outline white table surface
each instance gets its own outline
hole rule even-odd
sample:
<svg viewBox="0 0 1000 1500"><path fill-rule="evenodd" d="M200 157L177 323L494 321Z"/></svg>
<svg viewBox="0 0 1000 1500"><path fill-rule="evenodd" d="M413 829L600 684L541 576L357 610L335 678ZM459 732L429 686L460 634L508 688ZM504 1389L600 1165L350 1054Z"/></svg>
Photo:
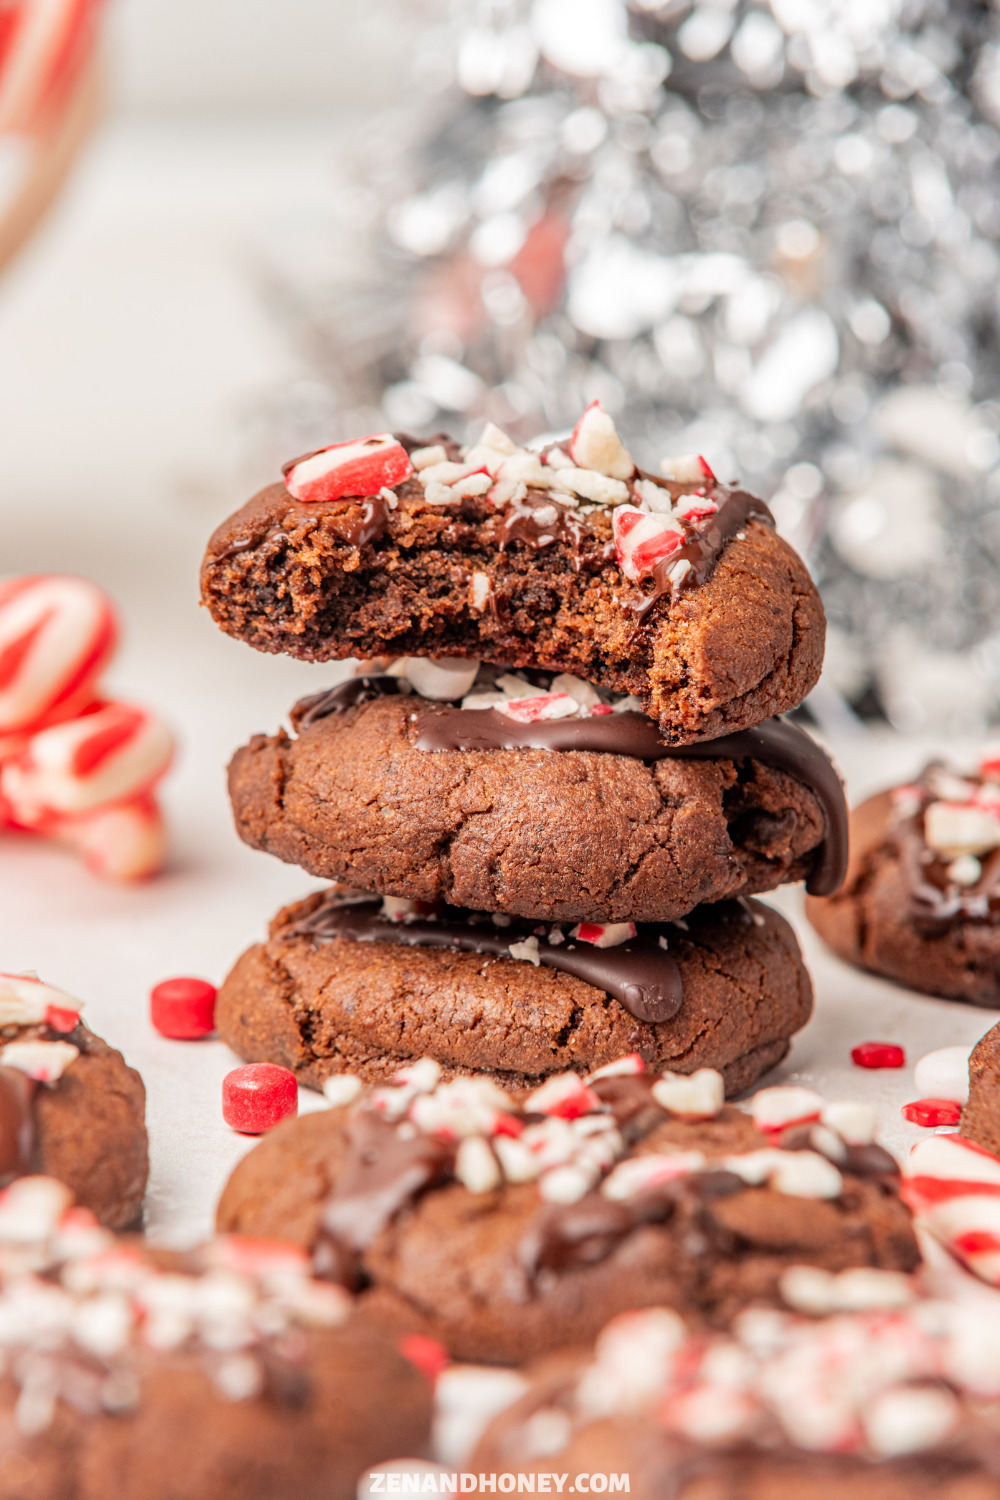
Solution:
<svg viewBox="0 0 1000 1500"><path fill-rule="evenodd" d="M241 949L259 937L275 909L318 883L240 845L230 825L222 768L233 749L255 731L274 730L295 698L330 683L336 672L259 655L221 636L197 603L197 565L210 528L270 474L254 471L254 416L262 394L307 373L256 288L256 250L278 220L318 236L329 200L337 127L275 131L116 129L105 134L46 234L0 286L0 572L79 570L107 586L122 607L126 638L109 686L158 707L177 732L180 757L164 791L173 833L173 862L163 879L134 889L104 885L57 849L19 838L0 839L0 970L32 969L85 1001L87 1019L140 1069L146 1081L152 1162L147 1218L150 1233L163 1242L190 1243L210 1230L215 1201L231 1167L253 1143L230 1132L220 1117L220 1084L235 1059L220 1042L184 1043L159 1039L147 1021L148 988L162 977L187 972L219 981ZM800 917L801 893L788 889L772 899L797 925L817 990L817 1013L771 1080L802 1080L832 1097L861 1096L879 1105L884 1142L899 1152L920 1134L901 1120L898 1107L914 1094L912 1071L866 1072L850 1065L850 1046L870 1038L901 1041L911 1062L932 1047L975 1041L998 1014L927 999L849 969L827 955ZM834 748L855 797L917 768L932 747L883 734L840 742ZM323 1107L320 1097L301 1091L301 1108Z"/></svg>

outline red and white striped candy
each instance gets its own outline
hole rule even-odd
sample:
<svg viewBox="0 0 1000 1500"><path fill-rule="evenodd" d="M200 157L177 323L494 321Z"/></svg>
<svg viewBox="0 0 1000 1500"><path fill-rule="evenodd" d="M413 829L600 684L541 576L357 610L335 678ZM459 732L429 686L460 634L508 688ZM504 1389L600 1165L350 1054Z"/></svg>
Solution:
<svg viewBox="0 0 1000 1500"><path fill-rule="evenodd" d="M620 439L611 416L595 401L586 409L576 425L568 445L569 455L577 467L598 472L614 479L629 480L635 472L635 463Z"/></svg>
<svg viewBox="0 0 1000 1500"><path fill-rule="evenodd" d="M46 830L55 835L81 855L87 868L98 875L111 880L134 881L148 878L162 871L166 858L167 844L164 820L154 797L147 795L133 801L98 810L86 816L54 821Z"/></svg>
<svg viewBox="0 0 1000 1500"><path fill-rule="evenodd" d="M611 923L606 924L589 922L581 922L571 930L570 936L599 948L617 947L635 937L637 932L635 924L631 922Z"/></svg>
<svg viewBox="0 0 1000 1500"><path fill-rule="evenodd" d="M37 575L0 581L0 734L4 736L70 718L94 701L97 677L110 660L117 638L117 622L111 603L103 591L86 579L65 575Z"/></svg>
<svg viewBox="0 0 1000 1500"><path fill-rule="evenodd" d="M934 1136L920 1142L903 1165L901 1196L917 1217L917 1221L983 1281L1000 1286L1000 1159L959 1135Z"/></svg>
<svg viewBox="0 0 1000 1500"><path fill-rule="evenodd" d="M660 465L660 471L665 476L681 483L697 483L702 481L715 482L716 476L705 458L698 453L662 459Z"/></svg>
<svg viewBox="0 0 1000 1500"><path fill-rule="evenodd" d="M383 487L391 488L401 483L414 472L407 452L391 433L381 433L350 441L332 445L293 461L283 468L286 488L295 499L307 503L377 495Z"/></svg>
<svg viewBox="0 0 1000 1500"><path fill-rule="evenodd" d="M518 722L527 723L560 719L576 715L580 709L579 703L569 693L549 693L534 695L518 699L511 699L498 707L500 711Z"/></svg>
<svg viewBox="0 0 1000 1500"><path fill-rule="evenodd" d="M106 703L91 713L34 734L23 753L0 768L0 790L21 826L44 829L53 819L75 818L131 800L147 792L168 769L173 749L171 736L161 721L149 711L121 703Z"/></svg>
<svg viewBox="0 0 1000 1500"><path fill-rule="evenodd" d="M551 1077L529 1095L524 1103L525 1113L540 1113L570 1120L601 1109L601 1101L576 1073L566 1073Z"/></svg>
<svg viewBox="0 0 1000 1500"><path fill-rule="evenodd" d="M0 1026L48 1024L61 1033L71 1031L79 1020L80 1004L64 992L28 975L0 973Z"/></svg>
<svg viewBox="0 0 1000 1500"><path fill-rule="evenodd" d="M812 1090L800 1086L790 1085L765 1088L754 1095L750 1102L750 1111L757 1129L768 1132L779 1131L791 1126L819 1119L825 1103L822 1097Z"/></svg>
<svg viewBox="0 0 1000 1500"><path fill-rule="evenodd" d="M70 1042L42 1039L27 1039L9 1042L0 1053L0 1064L21 1072L38 1082L56 1082L80 1054L78 1048Z"/></svg>
<svg viewBox="0 0 1000 1500"><path fill-rule="evenodd" d="M0 43L0 132L34 133L56 94L60 94L75 76L91 50L100 0L13 0L0 10L0 17L5 22Z"/></svg>
<svg viewBox="0 0 1000 1500"><path fill-rule="evenodd" d="M612 516L614 541L618 563L625 577L634 582L651 573L659 562L668 557L682 546L686 538L671 517L649 514L633 506L623 505L615 509Z"/></svg>

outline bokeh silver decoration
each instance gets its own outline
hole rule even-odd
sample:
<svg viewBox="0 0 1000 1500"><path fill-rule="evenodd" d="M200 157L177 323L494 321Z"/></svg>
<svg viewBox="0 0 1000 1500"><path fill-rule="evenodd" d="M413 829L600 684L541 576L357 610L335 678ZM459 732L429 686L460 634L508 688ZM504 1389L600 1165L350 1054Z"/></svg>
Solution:
<svg viewBox="0 0 1000 1500"><path fill-rule="evenodd" d="M633 452L652 467L661 452L704 451L715 469L770 497L782 531L808 556L820 582L833 630L820 712L830 719L881 708L899 728L978 728L1000 708L1000 15L969 0L667 0L462 0L422 28L412 65L423 99L404 130L359 158L355 189L343 195L342 243L352 246L349 271L286 269L284 291L310 338L318 377L283 413L286 443L303 447L382 422L427 433L443 426L471 435L488 418L518 435L563 428L595 397L613 413Z"/></svg>

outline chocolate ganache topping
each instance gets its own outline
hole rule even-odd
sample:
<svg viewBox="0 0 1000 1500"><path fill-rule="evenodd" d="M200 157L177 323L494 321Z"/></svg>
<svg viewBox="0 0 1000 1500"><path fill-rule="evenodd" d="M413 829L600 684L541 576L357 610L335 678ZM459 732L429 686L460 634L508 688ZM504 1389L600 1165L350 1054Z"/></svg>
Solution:
<svg viewBox="0 0 1000 1500"><path fill-rule="evenodd" d="M774 527L774 520L766 504L757 497L743 490L729 490L715 483L708 491L708 497L718 504L717 513L695 525L685 524L687 539L681 547L659 562L653 571L653 588L647 592L638 592L628 602L640 623L659 599L668 593L674 601L683 593L700 586L709 578L723 550L752 519ZM678 566L686 562L688 567Z"/></svg>
<svg viewBox="0 0 1000 1500"><path fill-rule="evenodd" d="M827 755L804 731L778 717L750 729L690 745L668 745L663 741L653 720L638 712L608 713L595 716L523 723L494 708L482 710L447 708L423 710L416 719L416 747L426 751L459 750L463 751L532 748L559 751L592 751L623 755L648 762L664 759L752 759L793 775L813 791L823 810L827 831L806 884L810 895L829 896L839 888L847 871L848 816L842 783Z"/></svg>
<svg viewBox="0 0 1000 1500"><path fill-rule="evenodd" d="M330 890L308 916L284 930L289 937L306 936L318 943L338 939L457 950L510 958L510 946L534 938L539 963L567 973L614 997L637 1020L653 1024L668 1021L677 1015L684 999L680 971L668 947L677 934L671 924L641 924L634 939L604 949L568 936L553 944L551 935L560 930L524 919L510 918L508 925L498 926L489 915L446 906L425 915L410 915L399 921L384 915L380 898L359 898ZM740 902L715 904L712 915L729 915L732 920L747 922L754 918Z"/></svg>
<svg viewBox="0 0 1000 1500"><path fill-rule="evenodd" d="M827 896L838 890L846 874L848 851L848 813L843 787L834 766L822 748L802 728L776 717L750 729L686 746L665 744L654 721L642 713L631 711L523 723L496 709L462 709L451 705L431 706L421 699L423 706L415 718L415 745L424 752L535 749L563 752L593 752L623 755L649 763L662 759L703 759L754 760L794 776L814 793L824 814L825 835L805 887L810 895ZM408 681L386 673L352 678L330 690L298 701L290 713L293 726L299 733L324 718L342 713L376 698L411 692Z"/></svg>

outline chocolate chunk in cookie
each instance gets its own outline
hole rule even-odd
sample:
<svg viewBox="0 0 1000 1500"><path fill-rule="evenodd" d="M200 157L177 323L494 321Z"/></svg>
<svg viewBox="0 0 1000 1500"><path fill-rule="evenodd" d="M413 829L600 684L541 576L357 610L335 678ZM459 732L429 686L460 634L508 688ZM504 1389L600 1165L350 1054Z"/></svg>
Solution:
<svg viewBox="0 0 1000 1500"><path fill-rule="evenodd" d="M825 623L818 594L801 559L776 533L764 503L700 470L696 477L654 477L639 470L623 449L576 443L577 456L551 445L539 454L522 449L492 427L470 451L447 442L426 445L381 435L369 440L374 462L352 468L332 449L291 466L285 483L268 486L217 530L209 544L202 571L202 597L221 629L257 648L317 661L389 655L482 658L515 666L569 672L598 685L637 697L671 743L689 743L748 727L796 706L814 686L821 668Z"/></svg>
<svg viewBox="0 0 1000 1500"><path fill-rule="evenodd" d="M422 912L411 904L334 891L315 894L277 914L268 941L245 952L219 990L215 1019L222 1038L245 1060L280 1063L317 1088L332 1074L347 1072L369 1079L385 1078L405 1062L427 1054L449 1073L486 1072L511 1089L568 1068L586 1073L626 1052L637 1051L653 1066L688 1072L708 1065L724 1072L730 1094L743 1090L786 1054L790 1039L812 1013L812 989L791 928L777 912L756 903L726 903L700 908L678 924L546 925L448 908Z"/></svg>

